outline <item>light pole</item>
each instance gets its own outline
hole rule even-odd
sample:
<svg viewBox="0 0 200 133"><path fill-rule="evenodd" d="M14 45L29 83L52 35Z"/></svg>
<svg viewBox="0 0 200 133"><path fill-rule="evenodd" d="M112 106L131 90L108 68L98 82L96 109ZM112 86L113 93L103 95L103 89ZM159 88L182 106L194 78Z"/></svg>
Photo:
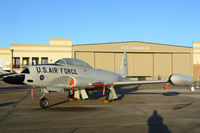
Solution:
<svg viewBox="0 0 200 133"><path fill-rule="evenodd" d="M11 73L13 73L13 57L14 49L11 49Z"/></svg>

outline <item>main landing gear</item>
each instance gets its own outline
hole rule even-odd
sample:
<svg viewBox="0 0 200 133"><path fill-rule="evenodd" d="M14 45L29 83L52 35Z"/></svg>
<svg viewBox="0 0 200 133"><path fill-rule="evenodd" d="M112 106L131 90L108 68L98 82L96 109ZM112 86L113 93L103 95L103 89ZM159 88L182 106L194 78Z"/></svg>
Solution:
<svg viewBox="0 0 200 133"><path fill-rule="evenodd" d="M106 93L106 99L102 102L106 103L109 103L111 101L115 101L118 97L115 90L113 86L112 86L108 87L109 92L108 90Z"/></svg>

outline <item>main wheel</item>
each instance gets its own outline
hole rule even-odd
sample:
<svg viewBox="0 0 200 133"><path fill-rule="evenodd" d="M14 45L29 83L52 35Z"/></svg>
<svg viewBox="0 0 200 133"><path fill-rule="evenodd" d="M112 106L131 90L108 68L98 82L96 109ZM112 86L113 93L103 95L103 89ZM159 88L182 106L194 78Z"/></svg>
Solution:
<svg viewBox="0 0 200 133"><path fill-rule="evenodd" d="M44 97L42 99L41 97L40 103L40 107L43 108L47 108L49 103L48 99Z"/></svg>

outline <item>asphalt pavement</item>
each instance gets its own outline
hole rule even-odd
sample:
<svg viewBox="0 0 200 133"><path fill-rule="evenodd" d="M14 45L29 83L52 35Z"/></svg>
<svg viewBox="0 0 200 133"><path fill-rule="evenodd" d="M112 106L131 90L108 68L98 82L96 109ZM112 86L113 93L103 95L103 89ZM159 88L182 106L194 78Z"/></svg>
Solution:
<svg viewBox="0 0 200 133"><path fill-rule="evenodd" d="M200 133L200 89L195 89L194 93L187 88L170 86L168 91L164 90L164 84L132 86L121 88L117 88L119 99L113 102L105 104L103 101L106 97L102 95L102 90L95 91L90 95L90 99L70 102L67 99L67 93L53 93L52 97L52 101L50 101L50 106L46 109L40 109L39 102L41 95L41 93L39 89L34 90L34 99L31 98L31 87L22 85L22 86L9 85L0 81L0 133L8 133L17 132L21 133L25 132L30 133L42 132L55 133L53 132L74 133L129 133Z"/></svg>

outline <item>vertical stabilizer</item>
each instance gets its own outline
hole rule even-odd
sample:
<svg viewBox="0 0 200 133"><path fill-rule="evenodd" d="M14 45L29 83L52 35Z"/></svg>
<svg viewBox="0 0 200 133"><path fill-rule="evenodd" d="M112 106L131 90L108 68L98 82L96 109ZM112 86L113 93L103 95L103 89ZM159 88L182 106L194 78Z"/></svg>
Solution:
<svg viewBox="0 0 200 133"><path fill-rule="evenodd" d="M124 54L121 64L120 70L120 74L124 75L128 75L128 67L127 54L125 51Z"/></svg>

